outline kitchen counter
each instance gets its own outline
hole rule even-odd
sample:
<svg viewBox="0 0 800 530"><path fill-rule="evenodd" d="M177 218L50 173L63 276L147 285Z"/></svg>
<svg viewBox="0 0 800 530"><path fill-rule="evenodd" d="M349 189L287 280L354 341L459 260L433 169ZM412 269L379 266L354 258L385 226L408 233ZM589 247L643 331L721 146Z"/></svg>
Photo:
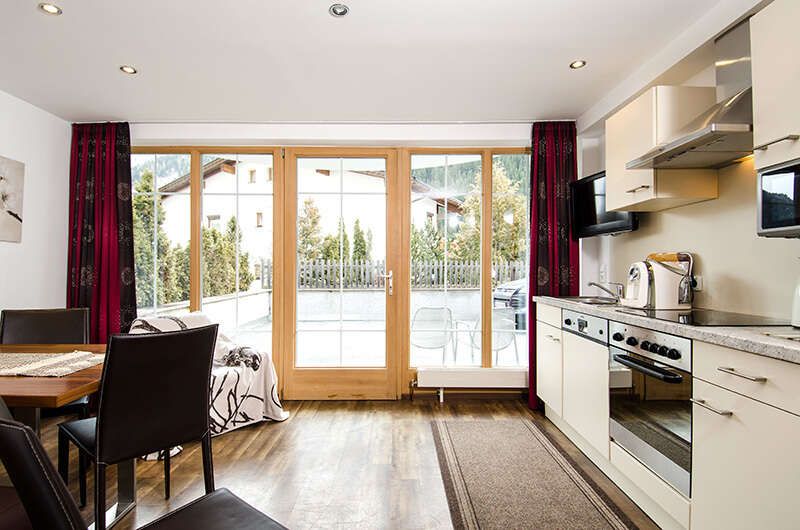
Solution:
<svg viewBox="0 0 800 530"><path fill-rule="evenodd" d="M647 328L675 335L785 361L800 364L800 342L764 335L764 332L776 333L798 331L790 326L748 327L694 326L661 320L619 312L619 306L598 306L561 298L544 296L534 296L533 301L539 303L579 312L623 323Z"/></svg>

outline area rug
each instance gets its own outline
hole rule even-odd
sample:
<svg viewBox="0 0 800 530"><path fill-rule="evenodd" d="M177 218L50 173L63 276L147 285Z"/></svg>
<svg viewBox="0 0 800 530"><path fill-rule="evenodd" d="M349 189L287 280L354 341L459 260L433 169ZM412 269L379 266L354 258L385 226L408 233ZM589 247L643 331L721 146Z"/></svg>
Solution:
<svg viewBox="0 0 800 530"><path fill-rule="evenodd" d="M582 474L563 451L530 419L494 421L432 421L432 428L454 529L615 529L636 529L636 525L609 499L589 477Z"/></svg>
<svg viewBox="0 0 800 530"><path fill-rule="evenodd" d="M76 351L68 353L59 354L43 353L0 353L0 376L61 377L100 364L104 361L105 356L101 354L95 354L83 351Z"/></svg>

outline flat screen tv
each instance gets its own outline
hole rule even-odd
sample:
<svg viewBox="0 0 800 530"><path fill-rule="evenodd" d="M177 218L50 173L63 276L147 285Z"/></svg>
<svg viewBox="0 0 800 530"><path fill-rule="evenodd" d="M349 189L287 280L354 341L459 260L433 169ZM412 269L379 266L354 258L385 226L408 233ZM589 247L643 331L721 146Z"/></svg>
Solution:
<svg viewBox="0 0 800 530"><path fill-rule="evenodd" d="M606 212L606 183L605 172L603 171L570 183L571 190L572 226L574 238L590 237L605 234L613 234L632 231L638 229L638 221L637 214L632 212Z"/></svg>

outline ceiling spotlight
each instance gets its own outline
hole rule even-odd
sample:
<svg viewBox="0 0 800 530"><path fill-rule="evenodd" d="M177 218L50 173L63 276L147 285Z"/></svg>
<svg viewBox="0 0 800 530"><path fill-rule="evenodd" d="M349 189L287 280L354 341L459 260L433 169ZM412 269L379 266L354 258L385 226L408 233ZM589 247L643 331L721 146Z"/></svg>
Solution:
<svg viewBox="0 0 800 530"><path fill-rule="evenodd" d="M38 3L38 9L44 13L50 15L62 15L62 9L55 4L47 3Z"/></svg>
<svg viewBox="0 0 800 530"><path fill-rule="evenodd" d="M329 14L334 17L339 18L343 17L349 13L349 7L346 5L337 3L330 6L329 9Z"/></svg>
<svg viewBox="0 0 800 530"><path fill-rule="evenodd" d="M135 74L138 72L136 68L130 65L123 65L118 68L123 72L123 73L131 75Z"/></svg>
<svg viewBox="0 0 800 530"><path fill-rule="evenodd" d="M577 60L570 63L569 67L572 69L579 69L584 67L587 65L587 61L583 60Z"/></svg>

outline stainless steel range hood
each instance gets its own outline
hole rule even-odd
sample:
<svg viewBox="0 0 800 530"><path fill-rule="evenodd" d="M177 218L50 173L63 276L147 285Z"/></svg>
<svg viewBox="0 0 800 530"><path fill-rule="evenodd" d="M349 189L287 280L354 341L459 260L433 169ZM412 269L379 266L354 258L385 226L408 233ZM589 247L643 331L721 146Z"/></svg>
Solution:
<svg viewBox="0 0 800 530"><path fill-rule="evenodd" d="M749 22L745 21L715 41L715 64L717 99L718 103L688 123L668 142L655 148L626 164L626 169L667 168L673 169L686 168L718 168L752 153L753 149Z"/></svg>

